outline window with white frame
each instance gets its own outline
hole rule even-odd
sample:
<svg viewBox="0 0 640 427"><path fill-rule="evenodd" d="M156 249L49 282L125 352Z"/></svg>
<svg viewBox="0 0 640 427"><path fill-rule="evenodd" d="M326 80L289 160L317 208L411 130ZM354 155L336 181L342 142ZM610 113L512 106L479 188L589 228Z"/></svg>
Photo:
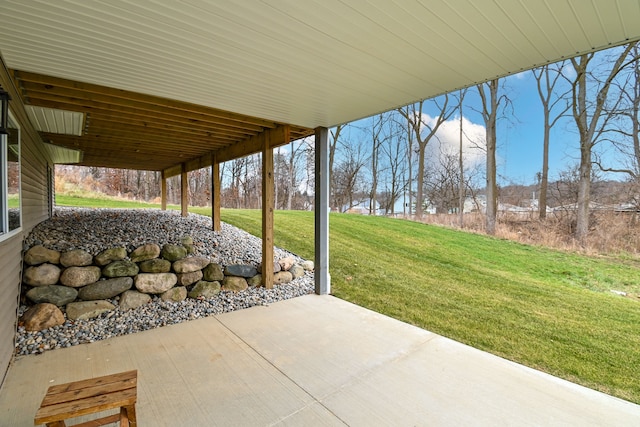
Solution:
<svg viewBox="0 0 640 427"><path fill-rule="evenodd" d="M0 202L1 206L0 213L0 240L19 231L22 225L21 210L21 173L20 169L21 165L20 161L21 155L20 148L20 129L16 121L9 114L8 129L8 134L0 134Z"/></svg>

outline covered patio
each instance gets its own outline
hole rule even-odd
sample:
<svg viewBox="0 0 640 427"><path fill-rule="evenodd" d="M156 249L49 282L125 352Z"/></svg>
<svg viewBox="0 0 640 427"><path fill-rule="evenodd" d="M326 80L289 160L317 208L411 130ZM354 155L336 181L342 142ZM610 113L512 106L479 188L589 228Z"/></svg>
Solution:
<svg viewBox="0 0 640 427"><path fill-rule="evenodd" d="M20 227L0 233L0 365L0 425L28 426L48 385L134 369L139 370L139 425L585 425L640 425L640 407L524 367L331 297L328 256L329 128L413 102L563 59L640 39L640 4L634 0L572 0L538 3L504 0L406 2L284 1L204 1L109 2L1 0L0 5L0 85L11 95L10 114L20 132ZM212 228L219 228L219 163L254 153L262 152L263 259L265 286L271 287L269 271L273 254L273 149L298 138L315 136L315 252L317 294L146 332L15 359L12 355L17 319L23 239L35 225L51 216L54 197L52 171L55 163L75 162L81 165L160 171L164 179L179 175L184 187L189 170L212 166ZM182 213L187 216L187 191L182 196Z"/></svg>
<svg viewBox="0 0 640 427"><path fill-rule="evenodd" d="M526 426L628 426L640 424L640 406L571 383L514 363L329 296L308 295L276 303L70 348L48 352L38 357L22 357L16 360L0 393L0 418L6 426L30 426L47 386L134 369L138 369L138 426L153 426L306 425L397 426L421 425Z"/></svg>

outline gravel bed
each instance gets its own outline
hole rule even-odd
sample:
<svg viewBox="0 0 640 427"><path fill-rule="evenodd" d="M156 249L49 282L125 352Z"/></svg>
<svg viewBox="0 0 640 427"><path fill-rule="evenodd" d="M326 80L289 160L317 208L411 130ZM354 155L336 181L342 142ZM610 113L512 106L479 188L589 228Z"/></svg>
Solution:
<svg viewBox="0 0 640 427"><path fill-rule="evenodd" d="M211 231L211 218L191 213L186 219L175 211L65 208L56 208L52 218L36 226L24 241L25 250L37 244L60 251L82 249L94 255L109 247L124 246L129 252L146 243L156 243L161 246L168 243L180 244L181 238L188 235L194 239L194 254L208 257L223 266L234 264L247 264L258 265L261 261L261 239L223 222L221 232ZM150 303L136 309L122 312L118 308L91 320L67 321L62 325L35 332L26 331L22 326L18 326L15 355L39 354L51 349L68 347L223 313L279 301L312 293L314 288L312 271L288 284L278 285L271 289L251 287L241 292L222 291L216 297L208 299L187 299L179 303L163 301L155 295ZM300 257L282 249L274 248L275 259L290 257L302 261ZM28 307L21 304L18 311L20 317ZM117 306L119 297L108 301Z"/></svg>

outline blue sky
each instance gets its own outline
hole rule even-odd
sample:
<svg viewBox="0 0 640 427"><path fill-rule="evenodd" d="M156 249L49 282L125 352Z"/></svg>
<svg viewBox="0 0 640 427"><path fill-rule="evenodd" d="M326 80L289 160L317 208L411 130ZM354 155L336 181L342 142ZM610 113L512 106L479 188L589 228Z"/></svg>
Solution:
<svg viewBox="0 0 640 427"><path fill-rule="evenodd" d="M503 184L533 184L537 173L542 169L543 120L542 109L536 85L536 81L531 72L527 71L506 79L500 93L508 96L512 103L512 109L506 112L504 117L498 120L497 138L498 142L497 155L499 180ZM549 157L549 179L557 178L559 173L569 165L577 162L579 158L579 142L570 116L560 120L552 130ZM484 123L479 113L479 97L476 87L471 87L465 98L464 117L484 129ZM434 115L438 113L429 107L426 111Z"/></svg>

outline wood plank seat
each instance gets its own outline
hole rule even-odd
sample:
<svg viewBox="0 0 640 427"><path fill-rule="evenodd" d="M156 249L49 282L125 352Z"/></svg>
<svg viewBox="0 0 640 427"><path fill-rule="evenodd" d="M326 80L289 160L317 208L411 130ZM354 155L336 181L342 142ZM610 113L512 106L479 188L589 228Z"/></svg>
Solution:
<svg viewBox="0 0 640 427"><path fill-rule="evenodd" d="M137 398L137 370L125 372L53 386L49 387L34 420L35 425L45 424L50 427L66 427L65 420L76 417L119 408L119 413L94 420L75 425L74 427L95 427L117 422L123 427L136 426L136 417L135 406Z"/></svg>

